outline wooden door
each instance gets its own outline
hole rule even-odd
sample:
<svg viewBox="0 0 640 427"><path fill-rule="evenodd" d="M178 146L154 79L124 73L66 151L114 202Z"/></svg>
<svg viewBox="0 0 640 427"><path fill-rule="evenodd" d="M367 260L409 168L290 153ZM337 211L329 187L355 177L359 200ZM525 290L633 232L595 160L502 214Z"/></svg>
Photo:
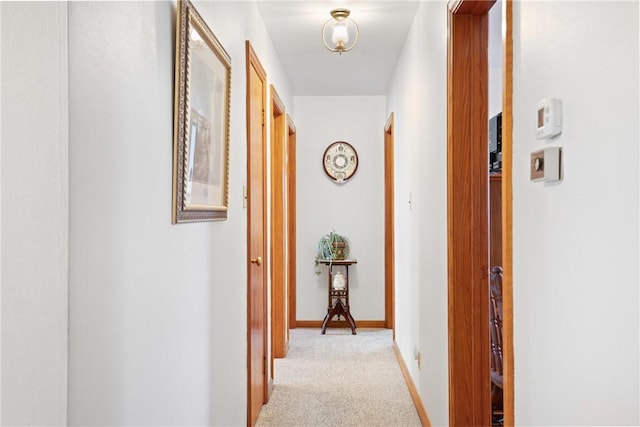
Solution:
<svg viewBox="0 0 640 427"><path fill-rule="evenodd" d="M285 107L273 85L271 85L271 118L270 122L271 136L271 291L271 316L272 354L274 358L285 358L288 348L288 309L287 305L288 285L288 245L287 233L288 229L287 170L287 148Z"/></svg>
<svg viewBox="0 0 640 427"><path fill-rule="evenodd" d="M387 122L384 131L384 151L385 155L384 159L385 177L385 327L389 329L394 329L394 339L395 337L394 305L395 295L395 288L394 284L395 276L395 262L394 217L394 116L392 112Z"/></svg>
<svg viewBox="0 0 640 427"><path fill-rule="evenodd" d="M267 328L266 274L265 270L267 250L266 245L266 178L266 137L264 119L266 103L266 74L248 41L246 45L247 79L247 181L248 211L247 215L248 227L247 245L248 253L247 267L248 271L247 301L248 317L247 321L248 371L248 425L254 425L262 406L268 400L267 357Z"/></svg>

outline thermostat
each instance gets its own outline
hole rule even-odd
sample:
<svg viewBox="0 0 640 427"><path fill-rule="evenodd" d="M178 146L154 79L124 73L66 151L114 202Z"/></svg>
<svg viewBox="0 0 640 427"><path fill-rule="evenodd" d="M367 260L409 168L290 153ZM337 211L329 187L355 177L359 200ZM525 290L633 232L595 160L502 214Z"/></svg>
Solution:
<svg viewBox="0 0 640 427"><path fill-rule="evenodd" d="M541 181L548 182L559 181L561 178L561 147L550 147L531 153L531 172L530 177L531 181Z"/></svg>
<svg viewBox="0 0 640 427"><path fill-rule="evenodd" d="M537 139L543 139L555 137L562 132L562 101L557 99L547 98L539 101L537 108L537 129L536 133Z"/></svg>

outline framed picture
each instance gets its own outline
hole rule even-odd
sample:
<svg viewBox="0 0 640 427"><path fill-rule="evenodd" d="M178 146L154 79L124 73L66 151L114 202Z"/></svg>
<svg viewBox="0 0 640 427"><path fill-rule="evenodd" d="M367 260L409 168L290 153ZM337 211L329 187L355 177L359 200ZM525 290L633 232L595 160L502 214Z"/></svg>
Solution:
<svg viewBox="0 0 640 427"><path fill-rule="evenodd" d="M173 198L172 223L176 223L227 219L228 201L230 104L231 61L229 56L192 4L187 0L178 0L176 39L175 93L173 173Z"/></svg>

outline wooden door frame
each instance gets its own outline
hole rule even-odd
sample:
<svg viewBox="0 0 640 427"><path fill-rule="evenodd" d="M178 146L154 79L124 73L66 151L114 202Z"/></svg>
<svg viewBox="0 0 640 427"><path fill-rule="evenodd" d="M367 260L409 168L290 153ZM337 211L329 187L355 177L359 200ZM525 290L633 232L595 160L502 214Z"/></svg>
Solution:
<svg viewBox="0 0 640 427"><path fill-rule="evenodd" d="M512 184L513 111L513 0L502 0L503 88L502 137L502 160L503 164L502 181L502 251L503 273L503 389L504 426L515 426L514 401L514 358L513 335L513 219L512 212L513 190Z"/></svg>
<svg viewBox="0 0 640 427"><path fill-rule="evenodd" d="M289 250L288 279L288 298L289 328L296 328L296 319L297 313L296 309L297 277L297 234L296 219L297 215L296 200L296 181L297 177L296 160L296 128L290 116L287 114L287 128L286 135L288 136L287 149L288 185L287 189L288 193L287 197L288 201L288 246Z"/></svg>
<svg viewBox="0 0 640 427"><path fill-rule="evenodd" d="M286 250L288 239L287 212L288 214L286 184L284 180L287 171L286 158L287 148L285 107L274 86L270 85L271 105L270 127L271 145L271 273L271 370L273 378L273 358L285 358L288 348L287 333L288 329L287 286L288 271Z"/></svg>
<svg viewBox="0 0 640 427"><path fill-rule="evenodd" d="M448 156L448 247L449 403L449 424L455 426L487 426L491 424L490 380L490 346L488 302L488 226L488 20L487 11L494 2L458 1L449 12L447 148Z"/></svg>
<svg viewBox="0 0 640 427"><path fill-rule="evenodd" d="M449 425L491 425L489 389L488 273L488 162L487 158L488 13L495 1L469 0L450 0L449 5L448 44L448 207L449 381ZM503 266L505 273L503 285L503 316L504 398L505 425L514 425L513 364L512 229L512 55L512 0L503 0L503 47L504 63L502 144L503 150L502 212L503 218Z"/></svg>
<svg viewBox="0 0 640 427"><path fill-rule="evenodd" d="M384 128L384 151L385 155L384 159L385 181L385 328L393 330L393 337L395 340L395 242L394 225L395 221L394 208L394 113L391 113Z"/></svg>
<svg viewBox="0 0 640 427"><path fill-rule="evenodd" d="M251 93L249 89L251 70L255 70L264 83L262 98L262 122L258 125L262 127L262 192L264 200L262 212L262 218L265 228L267 223L266 206L266 128L264 124L264 118L266 103L266 73L252 47L248 39L245 43L246 65L246 119L247 141L247 183L248 187L247 220L247 351L247 425L251 426L253 421L251 387L252 381L252 356L251 327L252 323L251 304L253 297L251 290L251 270L252 266L250 259L254 254L249 253L251 249L251 193L250 183L251 177L250 173L251 167L251 126L257 125L251 122ZM270 384L266 364L268 348L267 291L267 276L265 272L262 285L264 292L262 312L262 320L264 325L263 342L263 359L264 363L263 378L263 404L267 402L269 397ZM266 229L264 230L262 250L263 265L267 264L268 253L267 248Z"/></svg>

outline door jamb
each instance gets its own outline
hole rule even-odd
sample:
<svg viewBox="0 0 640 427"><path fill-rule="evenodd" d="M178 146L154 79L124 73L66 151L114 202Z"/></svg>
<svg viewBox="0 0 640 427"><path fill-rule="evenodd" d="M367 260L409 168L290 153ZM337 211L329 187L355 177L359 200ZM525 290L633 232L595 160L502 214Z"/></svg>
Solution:
<svg viewBox="0 0 640 427"><path fill-rule="evenodd" d="M273 359L286 357L287 350L288 315L287 310L287 266L286 247L288 239L287 215L287 203L284 176L286 172L286 122L285 107L274 86L270 85L271 105L270 129L271 135L271 241L271 350L271 374L273 378Z"/></svg>
<svg viewBox="0 0 640 427"><path fill-rule="evenodd" d="M296 254L297 248L297 234L296 219L297 215L296 200L296 179L297 175L296 162L296 128L290 116L287 114L287 130L285 134L288 136L287 149L288 187L288 245L289 249L288 280L289 287L288 296L289 329L296 328L296 318L297 268L297 258Z"/></svg>
<svg viewBox="0 0 640 427"><path fill-rule="evenodd" d="M384 160L385 176L385 328L393 330L393 339L395 339L395 244L394 225L395 221L394 208L394 113L392 112L388 119L384 129L384 150L385 156Z"/></svg>
<svg viewBox="0 0 640 427"><path fill-rule="evenodd" d="M502 6L503 62L503 87L502 140L503 160L502 185L502 254L504 275L503 280L503 395L504 426L515 426L514 401L515 392L514 381L513 311L513 211L512 207L513 195L513 163L512 159L513 137L513 0L503 0Z"/></svg>
<svg viewBox="0 0 640 427"><path fill-rule="evenodd" d="M488 315L488 149L488 18L487 13L494 1L455 0L449 2L448 35L447 131L448 173L448 239L449 363L449 424L454 425L491 425L491 416L489 362L490 346Z"/></svg>

